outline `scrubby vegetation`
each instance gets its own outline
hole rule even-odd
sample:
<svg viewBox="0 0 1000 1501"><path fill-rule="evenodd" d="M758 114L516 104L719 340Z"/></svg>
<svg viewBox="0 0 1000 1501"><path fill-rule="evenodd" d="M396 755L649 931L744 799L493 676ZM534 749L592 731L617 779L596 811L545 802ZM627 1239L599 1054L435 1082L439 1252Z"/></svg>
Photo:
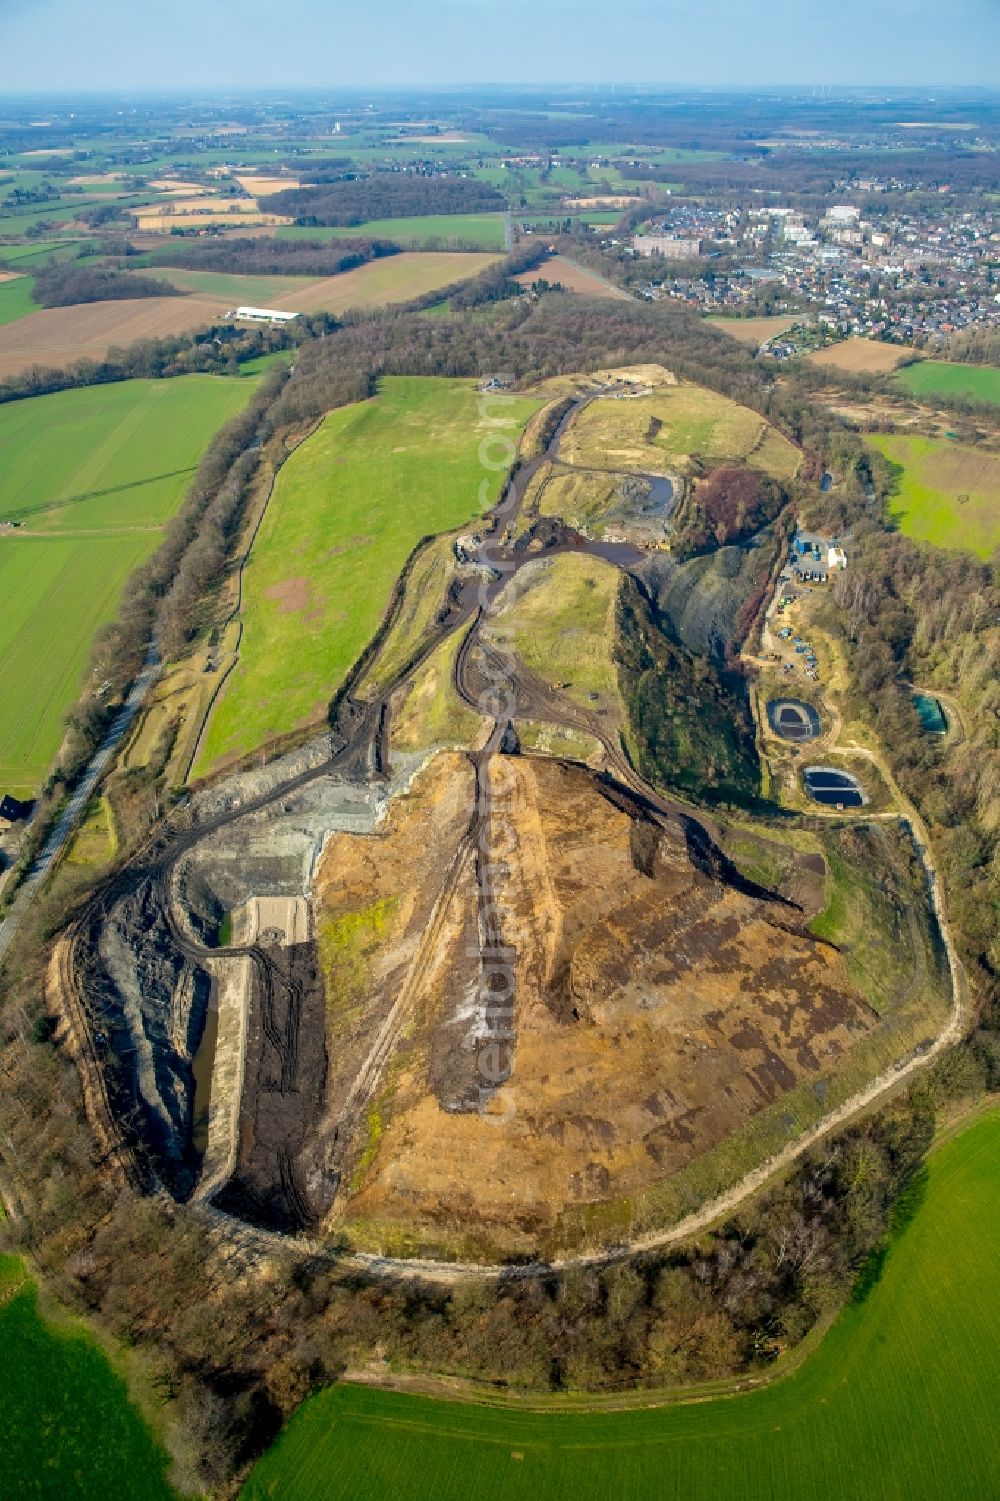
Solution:
<svg viewBox="0 0 1000 1501"><path fill-rule="evenodd" d="M673 550L681 553L700 552L715 545L722 546L752 534L774 519L785 502L787 494L778 483L760 472L738 466L722 466L709 472L689 488L674 517Z"/></svg>
<svg viewBox="0 0 1000 1501"><path fill-rule="evenodd" d="M625 580L619 604L617 650L621 690L626 705L631 746L639 771L652 783L701 801L752 804L759 795L760 781L751 714L742 683L723 673L703 658L693 655L670 638L633 582Z"/></svg>

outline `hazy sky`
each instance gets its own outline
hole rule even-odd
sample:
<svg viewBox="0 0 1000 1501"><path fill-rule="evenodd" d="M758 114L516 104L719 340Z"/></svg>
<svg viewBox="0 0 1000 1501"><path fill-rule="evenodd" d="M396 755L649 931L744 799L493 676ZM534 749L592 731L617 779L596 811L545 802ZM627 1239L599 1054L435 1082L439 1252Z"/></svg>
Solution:
<svg viewBox="0 0 1000 1501"><path fill-rule="evenodd" d="M697 85L799 83L1000 84L1000 0L502 0L194 0L0 0L0 90L203 87L381 85L494 82L633 81Z"/></svg>

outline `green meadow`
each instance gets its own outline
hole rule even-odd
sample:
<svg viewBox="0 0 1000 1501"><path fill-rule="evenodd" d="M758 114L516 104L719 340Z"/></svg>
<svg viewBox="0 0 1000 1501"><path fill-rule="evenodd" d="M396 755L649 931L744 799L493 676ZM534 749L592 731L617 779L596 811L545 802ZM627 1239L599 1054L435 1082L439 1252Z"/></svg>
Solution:
<svg viewBox="0 0 1000 1501"><path fill-rule="evenodd" d="M1000 1117L994 1113L942 1147L931 1159L926 1201L890 1251L882 1278L863 1302L848 1307L797 1370L752 1393L618 1412L527 1411L415 1397L353 1385L337 1385L308 1401L250 1476L242 1501L467 1501L724 1501L979 1501L997 1494L996 1457L1000 1449L1000 1280L996 1276L996 1226L1000 1219Z"/></svg>
<svg viewBox="0 0 1000 1501"><path fill-rule="evenodd" d="M377 629L405 559L421 537L460 526L494 503L504 471L485 467L479 446L493 435L515 438L539 402L521 396L491 408L489 417L509 419L510 425L497 430L480 412L481 399L472 381L437 378L387 378L375 399L333 411L283 466L244 576L244 627L239 660L209 723L196 774L203 774L219 760L249 752L273 737L321 719L339 684ZM484 456L494 465L503 460L503 445L493 442Z"/></svg>
<svg viewBox="0 0 1000 1501"><path fill-rule="evenodd" d="M3 1394L0 1408L0 1495L13 1501L104 1501L128 1497L132 1501L177 1501L166 1479L169 1460L153 1439L138 1410L130 1403L125 1385L92 1338L76 1323L51 1324L39 1311L35 1289L14 1257L0 1257L0 1378Z"/></svg>
<svg viewBox="0 0 1000 1501"><path fill-rule="evenodd" d="M0 281L0 326L13 322L31 313L39 311L39 305L33 301L31 294L35 279L29 275L19 275L15 279Z"/></svg>
<svg viewBox="0 0 1000 1501"><path fill-rule="evenodd" d="M502 250L504 246L504 215L498 211L471 214L415 216L369 221L356 226L311 228L302 226L282 226L277 231L279 238L320 239L351 237L370 237L390 240L407 248L446 248L455 243L472 246L478 250Z"/></svg>
<svg viewBox="0 0 1000 1501"><path fill-rule="evenodd" d="M57 241L36 241L23 245L0 245L0 262L5 267L19 270L46 262L54 259L59 261L71 258L88 242L80 240L61 240Z"/></svg>
<svg viewBox="0 0 1000 1501"><path fill-rule="evenodd" d="M895 384L903 386L910 393L917 396L952 396L1000 405L1000 368L931 360L925 360L907 366L894 377Z"/></svg>
<svg viewBox="0 0 1000 1501"><path fill-rule="evenodd" d="M1000 488L1000 460L992 453L943 439L896 435L872 435L868 441L898 468L895 487L888 505L901 531L918 541L946 548L963 548L986 560L1000 543L1000 506L996 503Z"/></svg>
<svg viewBox="0 0 1000 1501"><path fill-rule="evenodd" d="M136 268L141 275L156 277L183 291L224 301L230 305L272 306L275 300L284 294L297 291L320 278L282 275L250 275L160 267L154 263Z"/></svg>
<svg viewBox="0 0 1000 1501"><path fill-rule="evenodd" d="M254 380L197 375L166 381L137 381L71 390L0 405L0 522L17 522L16 528L0 530L0 714L0 789L30 796L41 784L62 740L64 715L77 697L94 631L115 614L126 577L159 545L163 527L179 506L203 452L213 434L240 410L254 390Z"/></svg>

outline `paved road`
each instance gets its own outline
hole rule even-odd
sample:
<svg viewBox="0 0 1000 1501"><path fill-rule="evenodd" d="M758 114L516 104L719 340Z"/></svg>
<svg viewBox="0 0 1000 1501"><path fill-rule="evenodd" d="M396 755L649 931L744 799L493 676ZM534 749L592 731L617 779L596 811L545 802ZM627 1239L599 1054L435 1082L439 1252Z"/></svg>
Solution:
<svg viewBox="0 0 1000 1501"><path fill-rule="evenodd" d="M159 660L151 650L125 702L79 784L56 823L15 896L7 915L0 924L0 962L4 958L25 913L75 831L96 788L112 760L161 670Z"/></svg>

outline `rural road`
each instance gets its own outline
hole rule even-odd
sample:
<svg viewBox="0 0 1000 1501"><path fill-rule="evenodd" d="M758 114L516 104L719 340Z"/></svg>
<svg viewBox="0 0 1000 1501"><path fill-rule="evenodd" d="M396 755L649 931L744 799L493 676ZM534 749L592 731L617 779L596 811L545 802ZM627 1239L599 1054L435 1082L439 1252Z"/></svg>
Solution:
<svg viewBox="0 0 1000 1501"><path fill-rule="evenodd" d="M132 724L138 711L160 673L159 661L152 648L124 703L75 791L59 817L16 894L6 916L0 924L0 963L5 956L24 914L73 834L96 788Z"/></svg>

